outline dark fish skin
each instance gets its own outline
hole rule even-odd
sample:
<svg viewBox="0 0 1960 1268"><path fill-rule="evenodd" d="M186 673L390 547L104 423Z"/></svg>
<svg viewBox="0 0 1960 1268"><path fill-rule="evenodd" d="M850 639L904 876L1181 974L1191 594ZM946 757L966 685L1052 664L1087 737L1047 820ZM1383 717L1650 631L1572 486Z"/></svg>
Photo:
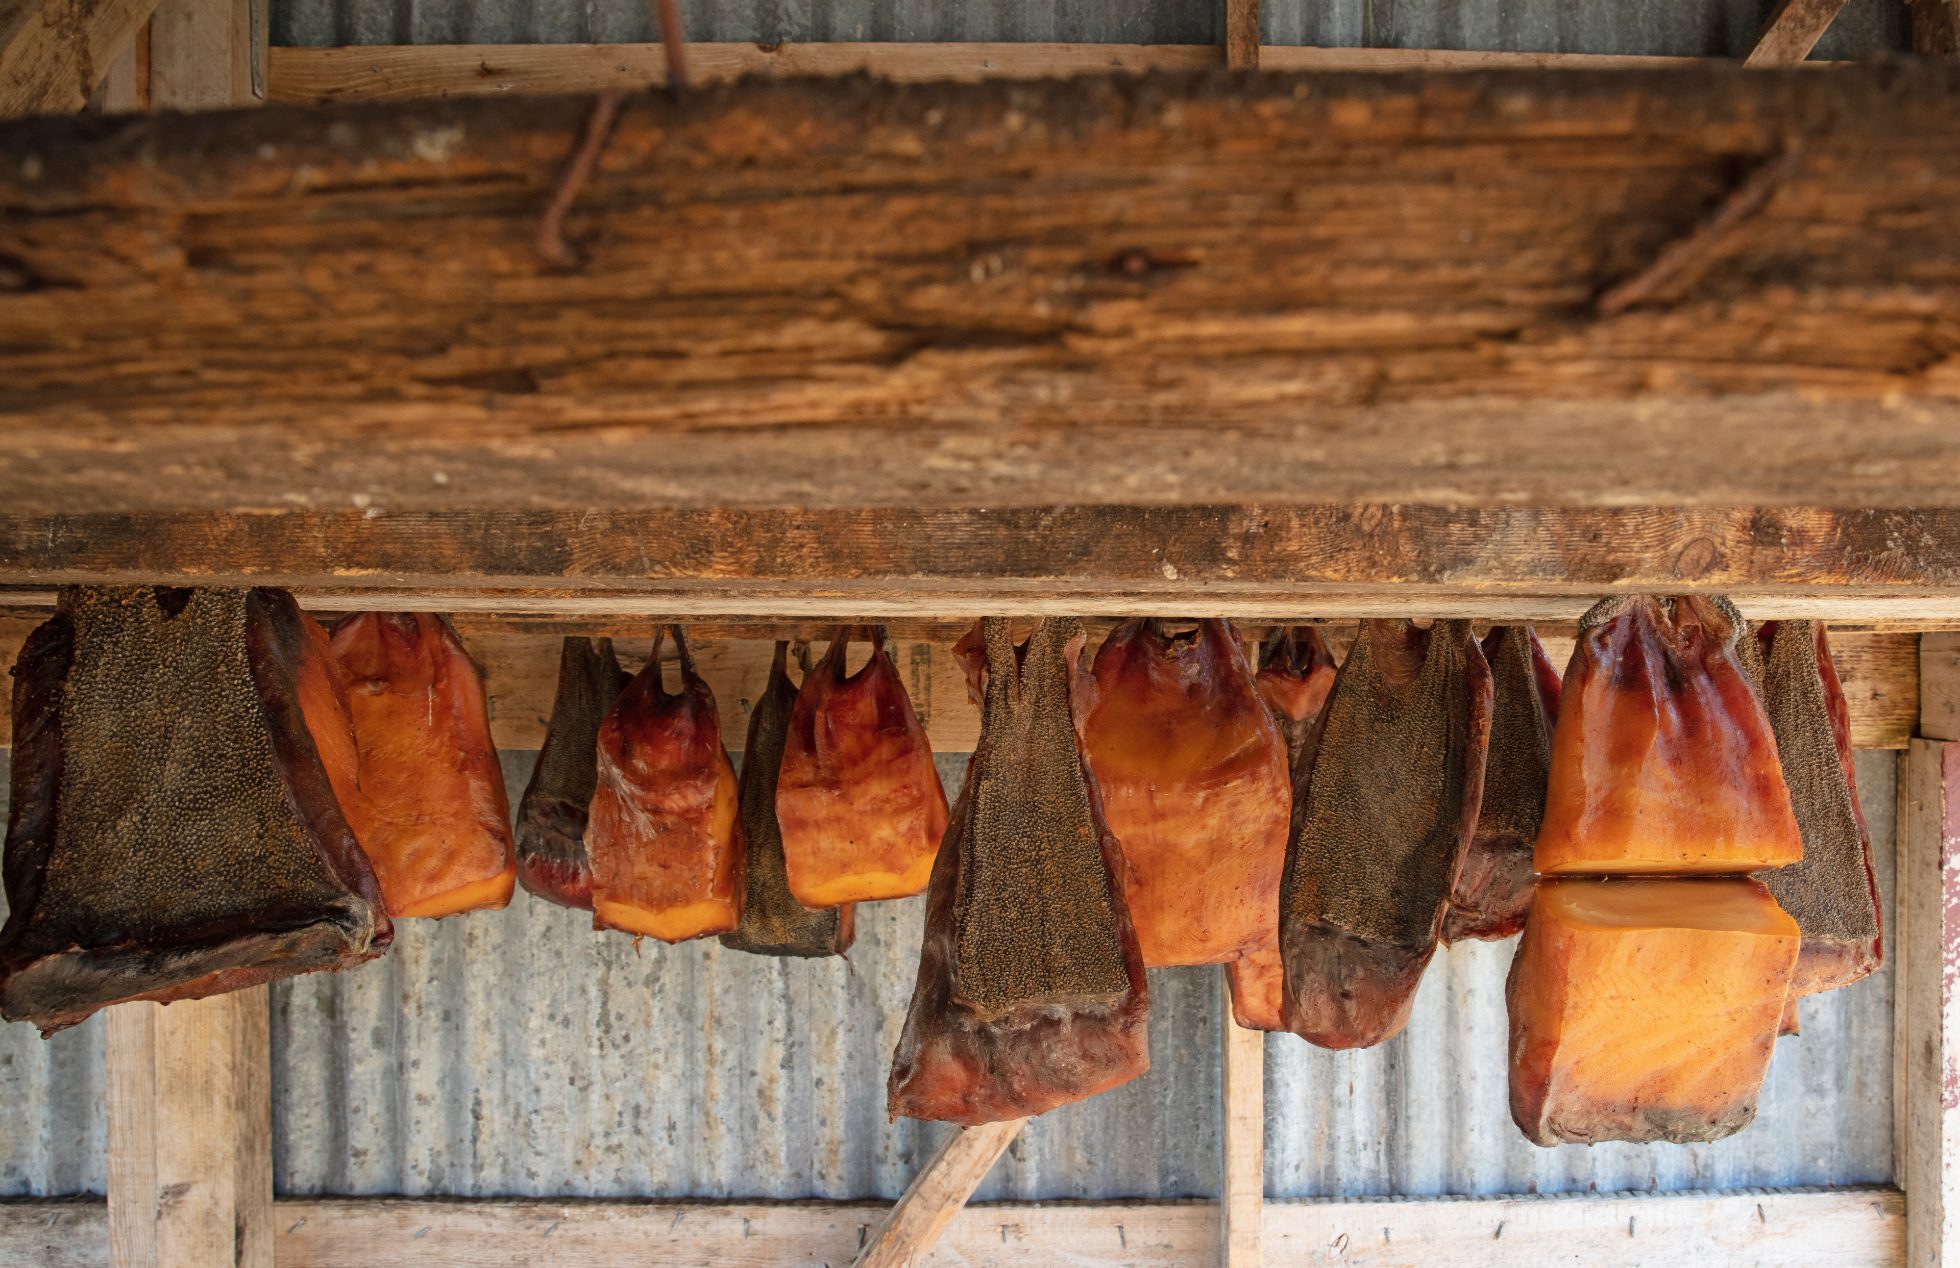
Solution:
<svg viewBox="0 0 1960 1268"><path fill-rule="evenodd" d="M748 953L785 957L817 958L844 954L854 939L853 905L822 909L805 908L789 891L781 831L776 816L777 785L792 712L798 694L787 673L788 642L777 641L768 685L754 704L744 749L739 788L746 868L746 892L737 929L720 935L722 945Z"/></svg>
<svg viewBox="0 0 1960 1268"><path fill-rule="evenodd" d="M1072 698L1084 633L1074 620L1041 620L1018 656L1005 620L990 618L981 625L987 669L981 734L931 878L917 984L888 1084L890 1114L971 1125L1034 1115L1124 1083L1148 1069L1148 992L1141 951L1123 899L1121 851L1102 818L1097 789L1075 735Z"/></svg>
<svg viewBox="0 0 1960 1268"><path fill-rule="evenodd" d="M518 879L526 890L541 898L574 909L591 910L591 871L584 840L589 808L597 780L597 738L603 718L630 678L619 665L610 639L564 638L557 687L547 733L531 778L521 799L517 822Z"/></svg>

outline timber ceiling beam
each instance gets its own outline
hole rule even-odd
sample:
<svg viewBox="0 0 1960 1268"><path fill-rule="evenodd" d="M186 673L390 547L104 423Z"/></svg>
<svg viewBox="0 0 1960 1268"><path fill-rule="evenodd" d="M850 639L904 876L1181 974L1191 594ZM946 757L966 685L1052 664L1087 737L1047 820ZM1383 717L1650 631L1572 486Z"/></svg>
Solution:
<svg viewBox="0 0 1960 1268"><path fill-rule="evenodd" d="M158 0L0 0L0 120L28 115L78 112L110 69L112 62L135 41L137 32L148 20Z"/></svg>
<svg viewBox="0 0 1960 1268"><path fill-rule="evenodd" d="M330 115L288 111L146 120L31 120L0 132L0 584L186 576L509 595L606 611L955 616L986 609L1288 614L1323 599L1334 616L1410 605L1570 617L1590 594L1629 588L1726 588L1838 620L1951 621L1960 605L1960 68L1929 64L1773 75L1720 66L1604 73L1108 78L1013 84L750 83L632 99L566 225L584 264L554 267L536 253L537 219L589 108L584 98L420 103Z"/></svg>

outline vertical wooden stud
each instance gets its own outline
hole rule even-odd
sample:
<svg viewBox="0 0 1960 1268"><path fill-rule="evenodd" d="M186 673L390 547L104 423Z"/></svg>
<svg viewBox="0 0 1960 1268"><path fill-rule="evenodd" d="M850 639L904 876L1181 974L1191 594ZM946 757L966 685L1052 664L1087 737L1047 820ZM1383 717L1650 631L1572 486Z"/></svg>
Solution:
<svg viewBox="0 0 1960 1268"><path fill-rule="evenodd" d="M1221 1262L1228 1268L1258 1268L1262 1261L1262 1235L1264 1179L1264 1032L1240 1027L1233 1021L1229 985L1221 971L1223 994L1221 1017L1222 1130L1221 1135Z"/></svg>
<svg viewBox="0 0 1960 1268"><path fill-rule="evenodd" d="M1224 46L1226 66L1231 69L1257 69L1259 65L1260 31L1260 17L1259 0L1224 0L1225 34Z"/></svg>
<svg viewBox="0 0 1960 1268"><path fill-rule="evenodd" d="M1896 1172L1906 1196L1907 1265L1911 1268L1960 1267L1960 748L1955 713L1960 711L1960 646L1950 635L1928 635L1921 642L1921 733L1927 737L1912 740L1900 789L1898 893L1895 939L1895 1038Z"/></svg>
<svg viewBox="0 0 1960 1268"><path fill-rule="evenodd" d="M180 1265L237 1265L241 1268L272 1268L268 993L261 987L165 1007L145 1002L115 1006L106 1014L109 1242L112 1262L118 1268L175 1268Z"/></svg>
<svg viewBox="0 0 1960 1268"><path fill-rule="evenodd" d="M264 50L267 35L266 0L162 0L150 22L150 91L152 108L187 110L216 109L256 104L263 100Z"/></svg>

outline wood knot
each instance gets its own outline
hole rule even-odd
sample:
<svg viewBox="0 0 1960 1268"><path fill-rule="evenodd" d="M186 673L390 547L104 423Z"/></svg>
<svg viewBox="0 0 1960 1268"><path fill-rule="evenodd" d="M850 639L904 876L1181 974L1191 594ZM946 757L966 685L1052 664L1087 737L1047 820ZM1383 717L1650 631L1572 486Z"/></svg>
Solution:
<svg viewBox="0 0 1960 1268"><path fill-rule="evenodd" d="M1680 551L1675 562L1676 573L1681 579L1692 580L1704 578L1717 569L1724 562L1720 550L1712 539L1704 536L1693 539Z"/></svg>

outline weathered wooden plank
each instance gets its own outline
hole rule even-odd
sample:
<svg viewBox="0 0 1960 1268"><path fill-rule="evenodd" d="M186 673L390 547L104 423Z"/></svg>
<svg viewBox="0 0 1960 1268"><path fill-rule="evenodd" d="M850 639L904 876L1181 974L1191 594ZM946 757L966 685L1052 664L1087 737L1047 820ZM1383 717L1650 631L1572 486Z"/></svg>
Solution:
<svg viewBox="0 0 1960 1268"><path fill-rule="evenodd" d="M1832 1190L1267 1203L1267 1243L1288 1262L1484 1268L1495 1245L1521 1263L1765 1266L1836 1268L1900 1264L1903 1253L1903 1201L1897 1189ZM652 1263L771 1268L784 1263L847 1262L885 1207L873 1204L755 1204L287 1199L275 1204L281 1268L396 1262L474 1268L624 1268ZM1187 1268L1215 1255L1216 1215L1211 1203L992 1204L966 1207L950 1226L932 1263L1001 1268L1060 1261L1084 1267ZM101 1204L40 1203L0 1204L0 1257L64 1268L91 1268L104 1263Z"/></svg>
<svg viewBox="0 0 1960 1268"><path fill-rule="evenodd" d="M1751 51L1745 56L1745 64L1752 66L1776 66L1803 62L1844 7L1847 0L1782 0L1766 23Z"/></svg>
<svg viewBox="0 0 1960 1268"><path fill-rule="evenodd" d="M1938 632L1921 636L1918 647L1919 661L1919 677L1918 734L1930 739L1960 740L1960 633Z"/></svg>
<svg viewBox="0 0 1960 1268"><path fill-rule="evenodd" d="M1960 0L1910 0L1913 50L1923 56L1952 58L1960 49Z"/></svg>
<svg viewBox="0 0 1960 1268"><path fill-rule="evenodd" d="M1911 1268L1939 1268L1960 1263L1960 742L1914 740L1909 748L1901 794L1895 981L1898 1067L1894 1098L1901 1103L1898 1175L1908 1196L1905 1263Z"/></svg>
<svg viewBox="0 0 1960 1268"><path fill-rule="evenodd" d="M64 113L80 110L115 60L131 45L136 33L156 6L156 0L10 0L0 7L0 119L43 113Z"/></svg>
<svg viewBox="0 0 1960 1268"><path fill-rule="evenodd" d="M1960 364L1949 352L1960 268L1960 78L1931 65L1816 75L1746 74L1732 67L1588 74L1094 77L1032 83L763 82L705 88L678 112L661 98L632 100L568 226L587 263L567 271L537 257L536 220L586 110L583 100L449 101L309 117L16 124L0 140L0 410L0 503L16 514L174 509L885 505L990 507L1081 502L1913 506L1960 505ZM1719 206L1745 170L1789 147L1803 158L1753 217L1689 273L1610 318L1590 306Z"/></svg>
<svg viewBox="0 0 1960 1268"><path fill-rule="evenodd" d="M108 1247L116 1268L166 1268L194 1264L236 1264L244 1268L272 1268L268 995L264 987L164 1007L150 1003L121 1004L110 1010L105 1035L108 1082Z"/></svg>
<svg viewBox="0 0 1960 1268"><path fill-rule="evenodd" d="M483 95L573 93L640 89L666 81L665 52L657 42L632 44L351 46L331 48L282 47L270 50L268 94L271 101L306 104L358 101L397 101ZM1218 63L1215 46L1057 43L689 43L689 74L696 83L722 82L748 75L832 75L867 73L904 81L1047 77L1115 72L1202 70ZM1282 70L1454 70L1508 68L1619 69L1677 66L1697 59L1650 56L1268 46L1257 49L1252 64Z"/></svg>
<svg viewBox="0 0 1960 1268"><path fill-rule="evenodd" d="M1020 1132L1026 1120L1015 1119L956 1129L915 1178L897 1202L871 1232L853 1262L857 1268L909 1268L927 1258L949 1224L960 1214L967 1200Z"/></svg>
<svg viewBox="0 0 1960 1268"><path fill-rule="evenodd" d="M1265 1032L1241 1028L1232 1021L1230 989L1221 969L1221 1113L1220 1263L1226 1268L1259 1268L1263 1261Z"/></svg>
<svg viewBox="0 0 1960 1268"><path fill-rule="evenodd" d="M207 110L258 104L263 99L264 45L268 30L265 0L161 0L150 24L150 92L153 109Z"/></svg>

